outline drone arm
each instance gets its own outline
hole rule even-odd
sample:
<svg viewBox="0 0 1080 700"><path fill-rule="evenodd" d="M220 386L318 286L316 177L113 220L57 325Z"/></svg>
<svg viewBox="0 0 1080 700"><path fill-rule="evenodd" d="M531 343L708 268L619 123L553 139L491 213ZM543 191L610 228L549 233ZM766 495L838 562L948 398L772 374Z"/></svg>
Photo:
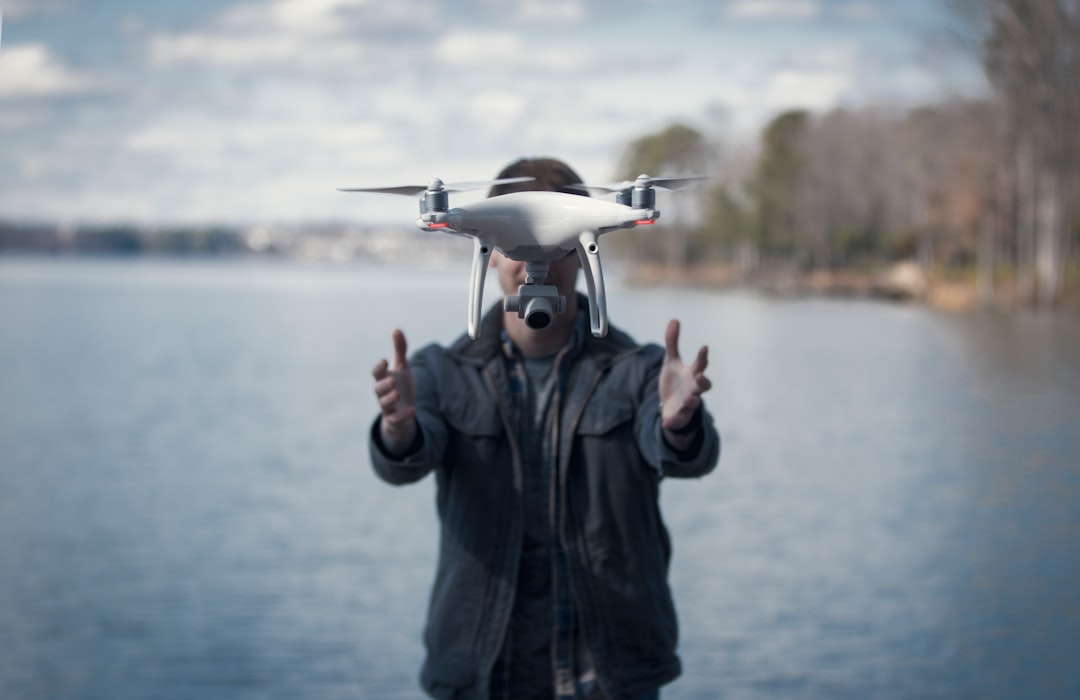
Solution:
<svg viewBox="0 0 1080 700"><path fill-rule="evenodd" d="M585 231L580 234L578 243L577 250L582 267L585 271L585 278L590 304L590 321L592 334L600 338L607 334L608 327L606 307L606 296L596 231Z"/></svg>
<svg viewBox="0 0 1080 700"><path fill-rule="evenodd" d="M482 314L482 307L483 291L487 273L488 263L493 247L488 243L477 237L473 237L474 247L474 254L470 282L468 318L468 332L471 338L478 338L480 333L480 321Z"/></svg>

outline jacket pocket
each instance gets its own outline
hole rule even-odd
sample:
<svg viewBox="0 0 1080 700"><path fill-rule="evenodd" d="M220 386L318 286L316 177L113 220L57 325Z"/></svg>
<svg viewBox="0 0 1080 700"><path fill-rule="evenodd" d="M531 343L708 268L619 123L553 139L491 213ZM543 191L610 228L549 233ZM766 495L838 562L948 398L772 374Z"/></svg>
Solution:
<svg viewBox="0 0 1080 700"><path fill-rule="evenodd" d="M627 398L603 397L596 396L590 401L583 413L577 429L577 434L585 436L602 436L633 420L635 413L635 406Z"/></svg>
<svg viewBox="0 0 1080 700"><path fill-rule="evenodd" d="M464 435L476 437L495 437L503 433L503 428L501 418L494 402L474 399L469 400L461 396L455 396L444 401L440 408L447 423L452 429Z"/></svg>

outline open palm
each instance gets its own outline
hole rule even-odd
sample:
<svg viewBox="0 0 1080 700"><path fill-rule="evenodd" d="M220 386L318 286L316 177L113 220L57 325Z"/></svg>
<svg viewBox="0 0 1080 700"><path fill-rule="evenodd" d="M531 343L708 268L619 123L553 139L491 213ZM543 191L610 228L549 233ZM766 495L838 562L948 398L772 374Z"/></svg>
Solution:
<svg viewBox="0 0 1080 700"><path fill-rule="evenodd" d="M708 363L708 346L702 346L691 364L686 364L682 361L678 348L680 325L678 320L673 319L668 324L665 334L665 354L659 378L659 393L661 405L662 428L671 431L681 429L687 425L701 404L700 395L711 388L711 383L704 373Z"/></svg>

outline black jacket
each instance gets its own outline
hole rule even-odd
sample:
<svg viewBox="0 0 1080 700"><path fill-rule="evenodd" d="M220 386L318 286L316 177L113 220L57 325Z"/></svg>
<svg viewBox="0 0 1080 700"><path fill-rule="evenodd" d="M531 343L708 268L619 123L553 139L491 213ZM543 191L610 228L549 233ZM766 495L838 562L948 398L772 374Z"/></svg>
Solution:
<svg viewBox="0 0 1080 700"><path fill-rule="evenodd" d="M677 622L667 578L671 547L658 505L661 476L696 477L710 472L719 458L720 442L710 416L702 410L702 432L691 454L677 454L662 442L657 381L664 353L657 345L639 346L620 330L613 329L603 338L588 336L568 379L556 422L559 427L558 493L563 514L559 527L575 603L602 689L613 699L638 696L676 678L681 668L676 654ZM429 344L410 359L417 390L417 417L422 437L420 447L402 459L392 458L380 445L377 419L371 434L371 460L378 475L394 485L415 482L434 470L437 478L437 505L441 526L439 557L424 637L428 653L420 678L425 689L435 698L486 698L491 669L499 652L512 606L522 542L522 461L508 418L512 397L500 343L502 312L498 305L485 315L480 339L461 338L448 349Z"/></svg>

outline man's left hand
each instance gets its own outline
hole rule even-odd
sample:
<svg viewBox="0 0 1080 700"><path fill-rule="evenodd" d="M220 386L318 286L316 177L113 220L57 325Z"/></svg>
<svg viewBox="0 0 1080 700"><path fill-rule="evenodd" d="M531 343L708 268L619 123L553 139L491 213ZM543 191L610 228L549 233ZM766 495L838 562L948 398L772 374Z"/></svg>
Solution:
<svg viewBox="0 0 1080 700"><path fill-rule="evenodd" d="M659 378L659 393L661 405L661 426L666 431L677 431L687 426L701 405L700 395L711 388L711 382L704 374L708 361L708 346L701 346L692 364L688 365L683 362L680 356L678 346L680 324L678 320L672 319L667 326L665 336L666 351Z"/></svg>

